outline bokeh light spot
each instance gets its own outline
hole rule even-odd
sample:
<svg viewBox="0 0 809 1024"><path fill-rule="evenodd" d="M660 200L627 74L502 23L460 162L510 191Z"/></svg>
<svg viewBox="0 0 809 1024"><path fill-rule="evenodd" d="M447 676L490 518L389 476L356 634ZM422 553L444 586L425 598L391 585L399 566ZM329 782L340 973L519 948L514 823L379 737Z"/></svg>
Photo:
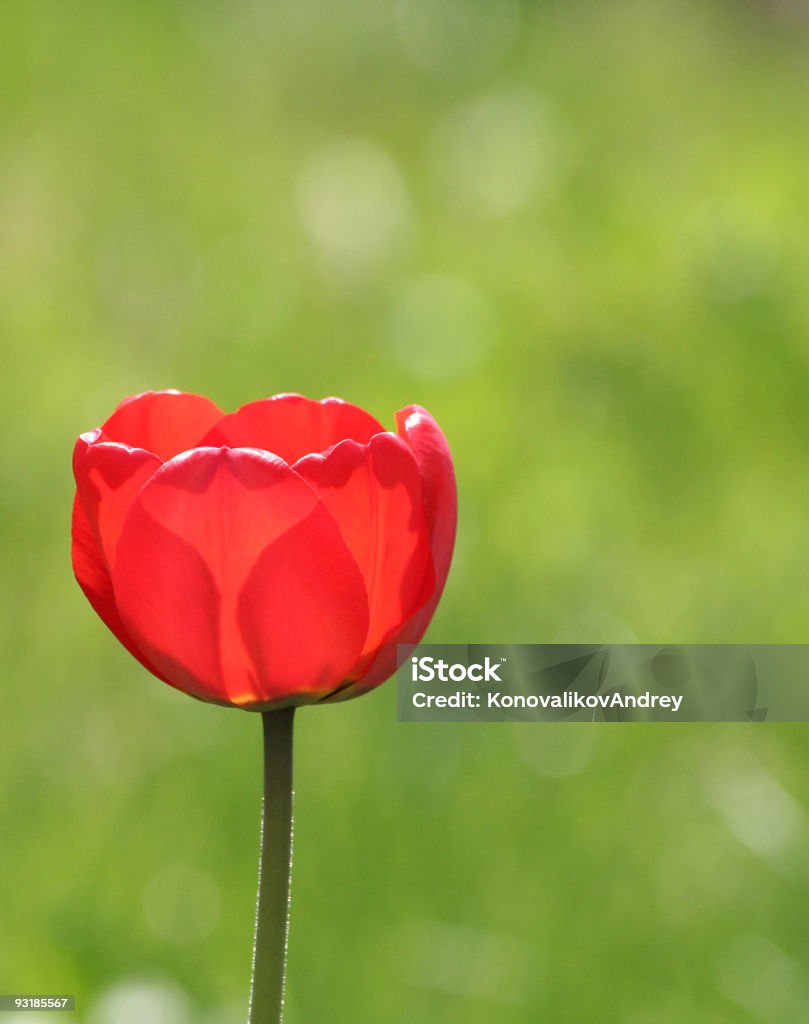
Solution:
<svg viewBox="0 0 809 1024"><path fill-rule="evenodd" d="M176 1024L191 1024L192 1016L189 1000L183 991L173 983L136 978L122 981L105 990L94 1005L89 1015L89 1024Z"/></svg>
<svg viewBox="0 0 809 1024"><path fill-rule="evenodd" d="M448 202L460 213L475 216L504 216L523 208L536 197L547 193L555 183L559 172L557 130L546 104L538 94L526 90L490 94L452 112L441 120L435 139L435 160L441 187Z"/></svg>
<svg viewBox="0 0 809 1024"><path fill-rule="evenodd" d="M408 207L405 186L396 164L377 146L367 141L344 139L330 145L314 154L304 168L298 184L298 201L303 221L321 253L332 266L349 274L364 273L391 255L404 235L408 219Z"/></svg>
<svg viewBox="0 0 809 1024"><path fill-rule="evenodd" d="M809 1003L809 977L805 968L769 939L761 935L749 934L739 939L725 954L718 966L718 984L721 991L735 1003L752 1014L754 1019L769 1024L792 1024L805 1019L806 1007Z"/></svg>

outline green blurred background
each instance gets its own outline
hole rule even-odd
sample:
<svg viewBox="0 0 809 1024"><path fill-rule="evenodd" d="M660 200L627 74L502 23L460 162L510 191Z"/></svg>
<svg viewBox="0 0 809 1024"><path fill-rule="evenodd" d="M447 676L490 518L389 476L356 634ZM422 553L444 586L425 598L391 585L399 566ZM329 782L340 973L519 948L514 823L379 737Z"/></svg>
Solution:
<svg viewBox="0 0 809 1024"><path fill-rule="evenodd" d="M100 423L124 395L154 387L206 392L226 409L277 391L343 395L392 425L393 410L415 401L433 410L453 445L461 493L457 559L429 636L436 642L806 642L809 422L809 11L804 3L460 0L61 2L0 5L0 330L2 334L2 695L0 726L0 991L74 991L87 1024L234 1024L244 1020L249 976L259 808L260 730L257 717L195 703L149 677L98 622L72 579L69 563L70 455L75 435ZM298 719L296 845L287 1022L490 1024L600 1021L621 1024L795 1024L809 1019L809 734L804 726L403 726L391 684L356 702L302 711Z"/></svg>

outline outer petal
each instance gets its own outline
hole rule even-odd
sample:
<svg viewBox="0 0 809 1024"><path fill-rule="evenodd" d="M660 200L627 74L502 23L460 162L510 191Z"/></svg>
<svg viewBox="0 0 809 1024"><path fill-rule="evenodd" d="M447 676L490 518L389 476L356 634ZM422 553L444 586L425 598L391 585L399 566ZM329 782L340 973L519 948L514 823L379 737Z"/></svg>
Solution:
<svg viewBox="0 0 809 1024"><path fill-rule="evenodd" d="M396 670L396 645L413 644L419 641L427 628L440 598L448 573L455 539L457 518L457 492L453 464L446 438L433 417L423 408L413 405L396 413L397 432L409 445L420 470L425 517L430 536L435 577L435 587L428 601L393 636L389 637L357 683L338 692L334 699L345 699L366 691L387 679Z"/></svg>
<svg viewBox="0 0 809 1024"><path fill-rule="evenodd" d="M369 598L370 625L358 664L363 665L389 635L400 628L431 596L435 583L429 538L422 506L421 480L416 462L407 443L391 433L378 433L365 446L349 440L340 443L325 455L310 455L295 464L294 469L316 489L338 525L344 540L361 570ZM355 677L360 670L356 665L350 674Z"/></svg>
<svg viewBox="0 0 809 1024"><path fill-rule="evenodd" d="M78 493L74 501L72 523L72 564L77 581L95 611L120 642L149 670L160 678L164 678L155 666L139 651L121 620L115 604L112 586L106 564L94 531L91 526Z"/></svg>
<svg viewBox="0 0 809 1024"><path fill-rule="evenodd" d="M207 397L173 390L144 392L124 400L102 427L103 439L147 450L164 460L200 444L201 440L225 414Z"/></svg>
<svg viewBox="0 0 809 1024"><path fill-rule="evenodd" d="M435 599L437 603L448 572L455 540L457 521L457 488L452 458L446 438L437 423L428 411L416 405L412 405L396 413L397 432L410 445L421 473L425 513L430 533L439 591Z"/></svg>
<svg viewBox="0 0 809 1024"><path fill-rule="evenodd" d="M291 465L306 454L322 452L341 441L349 438L363 444L368 442L373 435L384 430L381 424L366 412L358 407L336 398L314 401L297 394L284 394L246 404L237 411L226 416L210 431L201 443L205 445L260 448L279 456Z"/></svg>
<svg viewBox="0 0 809 1024"><path fill-rule="evenodd" d="M199 448L177 456L155 473L137 496L121 533L112 577L117 607L128 632L173 685L203 699L246 706L264 706L275 702L304 703L334 688L345 676L362 648L368 625L368 607L361 575L335 524L313 490L281 460L258 450Z"/></svg>
<svg viewBox="0 0 809 1024"><path fill-rule="evenodd" d="M91 527L95 534L108 568L112 567L117 543L124 520L133 501L143 485L162 464L158 457L143 449L129 448L121 444L97 441L100 431L79 436L74 448L73 467L79 495Z"/></svg>

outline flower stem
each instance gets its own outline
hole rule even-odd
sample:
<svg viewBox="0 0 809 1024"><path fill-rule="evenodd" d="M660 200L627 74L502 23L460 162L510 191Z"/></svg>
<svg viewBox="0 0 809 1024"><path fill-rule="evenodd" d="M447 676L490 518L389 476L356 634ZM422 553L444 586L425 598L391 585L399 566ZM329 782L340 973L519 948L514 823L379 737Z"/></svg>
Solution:
<svg viewBox="0 0 809 1024"><path fill-rule="evenodd" d="M282 1023L286 966L292 844L292 745L294 708L262 712L264 741L264 786L255 938L248 1024L278 1024Z"/></svg>

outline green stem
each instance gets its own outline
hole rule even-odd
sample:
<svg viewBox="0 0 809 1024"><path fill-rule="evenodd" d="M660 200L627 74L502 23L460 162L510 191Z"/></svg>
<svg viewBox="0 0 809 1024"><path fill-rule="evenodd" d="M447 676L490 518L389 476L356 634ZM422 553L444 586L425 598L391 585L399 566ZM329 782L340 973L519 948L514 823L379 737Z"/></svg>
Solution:
<svg viewBox="0 0 809 1024"><path fill-rule="evenodd" d="M292 844L292 745L294 708L262 712L264 740L264 787L255 940L253 954L253 967L248 1024L278 1024L282 1023L286 966Z"/></svg>

